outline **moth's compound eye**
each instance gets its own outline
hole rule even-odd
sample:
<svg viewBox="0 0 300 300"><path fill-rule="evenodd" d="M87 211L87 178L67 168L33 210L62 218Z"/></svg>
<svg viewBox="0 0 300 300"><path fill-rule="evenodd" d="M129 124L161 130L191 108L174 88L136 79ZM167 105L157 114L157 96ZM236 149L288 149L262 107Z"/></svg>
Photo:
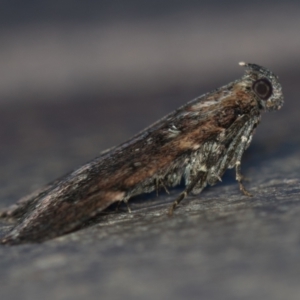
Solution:
<svg viewBox="0 0 300 300"><path fill-rule="evenodd" d="M252 87L254 91L261 99L266 100L271 96L272 92L272 85L267 79L263 78L264 79L260 79L254 82Z"/></svg>

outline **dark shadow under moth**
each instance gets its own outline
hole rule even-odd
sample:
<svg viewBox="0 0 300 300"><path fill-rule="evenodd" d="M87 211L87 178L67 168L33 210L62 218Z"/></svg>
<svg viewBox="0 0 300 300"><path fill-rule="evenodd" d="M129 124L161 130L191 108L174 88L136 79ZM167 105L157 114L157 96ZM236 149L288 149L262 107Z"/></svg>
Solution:
<svg viewBox="0 0 300 300"><path fill-rule="evenodd" d="M177 205L190 193L199 194L206 185L213 185L220 180L227 168L236 168L236 178L243 193L250 196L242 184L241 161L243 153L250 143L254 131L260 120L261 112L280 109L283 104L282 88L278 81L278 77L267 69L254 64L240 63L245 69L245 74L239 79L189 102L163 118L121 145L105 151L98 157L76 170L57 180L40 190L22 199L14 205L0 212L0 217L15 221L15 224L11 231L0 241L4 244L16 244L30 242L41 242L74 231L114 203L122 201L127 202L132 196L157 190L161 187L172 187L177 185L184 179L186 187L170 208L169 214L172 214Z"/></svg>

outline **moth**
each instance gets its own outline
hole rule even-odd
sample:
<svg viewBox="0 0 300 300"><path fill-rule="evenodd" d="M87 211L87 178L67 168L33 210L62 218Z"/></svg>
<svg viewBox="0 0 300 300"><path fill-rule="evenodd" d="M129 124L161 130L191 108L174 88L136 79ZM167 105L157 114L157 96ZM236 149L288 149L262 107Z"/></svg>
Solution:
<svg viewBox="0 0 300 300"><path fill-rule="evenodd" d="M262 111L280 110L284 102L281 85L278 81L278 77L266 68L253 64L241 62L241 66L245 67L245 73L241 78L211 92L192 100L120 145L103 152L95 159L38 191L22 199L14 205L0 212L1 218L14 220L15 224L11 231L0 241L4 244L15 244L29 242L38 242L59 236L74 231L114 203L123 201L127 203L130 198L139 194L152 192L162 187L174 187L184 180L186 187L169 209L169 215L187 195L200 193L206 185L213 185L219 181L227 168L235 168L240 190L246 195L251 196L242 184L241 159L245 149L249 146L255 129L260 121Z"/></svg>

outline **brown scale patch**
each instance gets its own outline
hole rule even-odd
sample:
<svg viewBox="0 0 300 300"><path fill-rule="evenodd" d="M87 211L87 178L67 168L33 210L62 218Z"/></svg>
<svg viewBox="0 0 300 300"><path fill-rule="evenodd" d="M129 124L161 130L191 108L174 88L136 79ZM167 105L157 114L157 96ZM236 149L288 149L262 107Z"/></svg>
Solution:
<svg viewBox="0 0 300 300"><path fill-rule="evenodd" d="M108 181L102 178L97 188L106 190L113 189L118 182L120 189L128 189L152 177L156 174L162 173L180 156L189 150L194 151L206 141L216 139L218 135L231 125L240 114L247 113L258 105L245 89L245 87L239 84L235 84L232 88L231 92L226 94L220 91L217 95L209 97L207 101L211 101L222 96L222 105L218 104L214 105L215 108L212 112L212 106L205 107L199 111L199 115L207 115L207 122L200 122L191 129L191 122L195 119L186 119L183 124L182 132L177 136L161 146L158 151L151 148L153 146L138 144L132 145L132 149L139 148L142 150L134 157L128 157L123 166L118 171L111 174ZM135 162L139 162L142 166L133 168ZM158 143L156 147L160 147Z"/></svg>
<svg viewBox="0 0 300 300"><path fill-rule="evenodd" d="M196 111L209 110L214 106L218 106L220 101L222 101L226 96L227 98L228 92L226 91L219 91L218 93L214 93L206 98L205 97L205 101L201 100L200 101L200 102L195 103L186 108L187 111L192 112Z"/></svg>
<svg viewBox="0 0 300 300"><path fill-rule="evenodd" d="M180 155L188 150L195 150L195 148L201 145L205 141L211 138L215 137L222 132L223 132L223 128L218 127L212 122L210 121L197 127L193 130L187 133L182 134L177 138L169 142L167 145L163 146L160 152L151 158L151 162L149 162L149 165L138 170L125 179L124 184L127 187L135 186L137 184L154 175L160 171L165 169ZM156 163L152 163L155 159Z"/></svg>

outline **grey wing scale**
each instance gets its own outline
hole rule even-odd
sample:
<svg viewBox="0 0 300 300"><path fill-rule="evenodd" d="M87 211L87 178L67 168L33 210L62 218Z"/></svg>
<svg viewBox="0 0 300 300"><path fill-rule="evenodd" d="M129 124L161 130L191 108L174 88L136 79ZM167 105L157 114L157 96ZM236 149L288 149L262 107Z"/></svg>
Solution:
<svg viewBox="0 0 300 300"><path fill-rule="evenodd" d="M52 187L52 184L50 184L45 187L34 192L20 199L19 200L19 201L12 205L0 211L0 218L4 218L10 221L13 221L21 217L24 213L29 207L34 205L34 203L38 201L42 195L47 193Z"/></svg>

